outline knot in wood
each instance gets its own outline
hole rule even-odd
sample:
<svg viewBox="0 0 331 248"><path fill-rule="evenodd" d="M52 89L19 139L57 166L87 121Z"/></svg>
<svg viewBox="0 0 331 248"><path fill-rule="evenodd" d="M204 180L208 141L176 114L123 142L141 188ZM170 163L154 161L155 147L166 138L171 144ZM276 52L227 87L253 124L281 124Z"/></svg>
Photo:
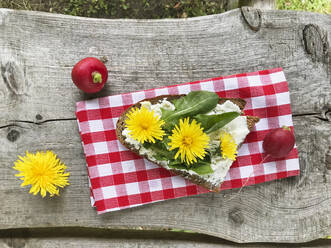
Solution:
<svg viewBox="0 0 331 248"><path fill-rule="evenodd" d="M234 223L238 225L242 225L244 222L244 217L240 209L236 208L234 209L229 213L229 217Z"/></svg>
<svg viewBox="0 0 331 248"><path fill-rule="evenodd" d="M255 8L244 6L245 7L241 7L241 12L243 17L245 21L252 30L256 32L260 30L262 22L262 17L261 19L262 14L260 10Z"/></svg>
<svg viewBox="0 0 331 248"><path fill-rule="evenodd" d="M309 24L304 27L303 32L303 36L304 44L306 52L312 56L313 61L319 61L323 62L326 57L327 57L328 51L328 44L327 37L326 33L322 31L319 27L319 26L313 24Z"/></svg>
<svg viewBox="0 0 331 248"><path fill-rule="evenodd" d="M24 93L25 78L24 75L23 69L14 61L8 61L5 63L0 64L0 69L1 75L6 86L11 94L18 95L20 95Z"/></svg>
<svg viewBox="0 0 331 248"><path fill-rule="evenodd" d="M331 121L331 109L330 109L326 106L324 107L323 108L321 113L321 117L320 119L327 121Z"/></svg>
<svg viewBox="0 0 331 248"><path fill-rule="evenodd" d="M37 118L35 119L39 121L43 119L42 115L38 114L34 117Z"/></svg>
<svg viewBox="0 0 331 248"><path fill-rule="evenodd" d="M17 130L13 129L7 134L7 139L12 142L14 142L19 138L20 134Z"/></svg>

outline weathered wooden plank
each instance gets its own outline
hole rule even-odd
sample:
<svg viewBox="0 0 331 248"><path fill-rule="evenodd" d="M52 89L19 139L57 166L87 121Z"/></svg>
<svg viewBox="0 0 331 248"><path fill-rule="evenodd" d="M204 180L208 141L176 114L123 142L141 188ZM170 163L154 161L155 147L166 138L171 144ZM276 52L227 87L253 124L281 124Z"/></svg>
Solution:
<svg viewBox="0 0 331 248"><path fill-rule="evenodd" d="M224 248L237 248L241 247L250 248L284 248L289 247L294 248L298 247L302 248L309 247L321 248L330 246L331 240L321 239L306 243L296 244L282 243L284 244L264 243L238 244L222 239L206 235L195 233L189 233L169 231L142 231L94 229L88 228L38 228L34 229L22 229L0 231L0 247L9 248L25 247L26 248L53 248L66 248L77 247L81 248L90 247L96 247L100 248L111 247L127 248L144 247L156 247L165 248L180 247Z"/></svg>
<svg viewBox="0 0 331 248"><path fill-rule="evenodd" d="M331 233L330 149L331 145L329 112L331 92L330 77L330 49L328 45L331 29L331 21L329 16L307 13L272 11L259 11L260 15L244 17L239 9L224 14L183 20L112 20L90 19L48 14L0 9L0 122L0 195L4 200L0 207L0 228L44 227L71 226L132 229L143 227L148 229L175 228L185 229L212 235L239 242L303 242L326 236ZM107 95L211 77L274 67L282 66L288 79L291 95L297 142L300 154L301 176L244 188L238 196L232 198L238 190L225 191L219 194L208 194L158 203L98 216L90 206L88 185L84 158L74 117L75 101L97 96ZM53 149L68 166L71 173L70 184L59 198L45 200L27 194L27 189L21 189L11 167L17 156L27 150L47 149ZM100 94L87 96L78 91L70 80L71 68L77 60L86 56L107 57L110 76L108 85ZM261 27L255 31L250 28L260 21L253 18L261 18ZM307 24L313 24L319 29L314 29Z"/></svg>
<svg viewBox="0 0 331 248"><path fill-rule="evenodd" d="M330 247L331 242L323 241L319 243L315 242L311 244L301 244L297 245L293 244L265 244L267 243L259 244L250 244L220 243L206 243L194 241L182 240L168 240L146 239L145 240L139 239L112 239L80 238L33 238L29 239L13 238L8 239L0 239L0 248L16 248L20 247L29 248L86 248L94 247L103 248L142 248L140 247L149 248L185 248L189 247L196 248L241 248L239 247L248 248L307 248L311 247L318 248L325 248Z"/></svg>
<svg viewBox="0 0 331 248"><path fill-rule="evenodd" d="M158 86L167 85L212 77L275 67L283 67L290 85L292 101L293 113L311 113L320 112L330 101L330 87L328 73L330 65L327 61L312 62L313 56L306 53L302 34L306 25L313 24L320 27L330 37L331 18L326 15L298 12L262 11L260 32L253 32L238 9L223 14L189 19L171 20L112 20L90 19L42 13L34 13L2 9L0 13L0 47L1 51L0 108L8 111L0 111L0 126L9 124L8 120L20 120L35 121L38 114L44 119L74 118L75 101L90 97L121 93ZM70 79L72 66L80 59L87 56L106 57L109 70L109 82L101 93L93 96L86 96L75 88Z"/></svg>
<svg viewBox="0 0 331 248"><path fill-rule="evenodd" d="M39 125L28 123L17 123L18 126L0 129L1 158L0 177L0 195L6 199L0 206L0 228L74 226L112 228L132 228L143 227L149 229L176 228L204 233L240 242L302 242L326 236L331 233L330 217L331 205L331 181L330 168L326 166L329 149L331 143L330 130L331 126L330 122L320 120L313 116L299 116L294 118L296 130L296 136L300 154L301 169L301 176L248 187L243 189L240 194L236 195L239 190L230 190L217 194L206 194L193 197L172 200L98 216L90 206L88 185L84 158L76 125L76 121L59 121L49 122ZM27 188L23 189L19 187L20 181L14 177L14 171L11 167L18 154L24 153L26 149L33 151L44 148L53 149L67 165L71 174L70 180L71 184L62 192L61 197L52 199L44 199L29 195ZM6 135L12 130L16 130L21 134L15 142L8 141Z"/></svg>

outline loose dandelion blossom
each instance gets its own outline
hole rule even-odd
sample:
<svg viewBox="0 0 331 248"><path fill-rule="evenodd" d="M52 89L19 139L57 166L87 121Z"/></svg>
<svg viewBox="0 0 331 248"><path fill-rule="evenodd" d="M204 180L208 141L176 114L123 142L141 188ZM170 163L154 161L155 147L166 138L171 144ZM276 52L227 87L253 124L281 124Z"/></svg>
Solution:
<svg viewBox="0 0 331 248"><path fill-rule="evenodd" d="M129 131L129 135L134 139L143 144L145 141L155 143L155 139L161 140L165 133L162 129L162 125L164 125L164 121L159 118L153 111L150 111L144 107L139 108L141 109L135 108L127 114L127 118L125 121L126 127Z"/></svg>
<svg viewBox="0 0 331 248"><path fill-rule="evenodd" d="M171 142L168 144L171 150L178 148L178 150L175 156L175 160L180 155L182 162L186 162L188 164L192 164L193 162L197 162L197 158L203 159L206 153L206 149L208 145L209 141L209 136L203 132L203 130L198 123L194 120L189 124L189 117L184 119L180 119L179 126L177 124L172 131L172 135L169 138Z"/></svg>
<svg viewBox="0 0 331 248"><path fill-rule="evenodd" d="M59 195L59 191L58 187L62 188L67 185L69 185L68 178L70 173L65 173L66 167L57 157L52 151L48 151L44 152L38 152L34 154L26 152L26 156L23 157L19 156L19 158L15 163L14 169L20 172L14 176L20 178L23 182L20 187L31 185L30 193L34 195L38 194L40 192L41 196L45 198L47 191L51 197L55 195Z"/></svg>
<svg viewBox="0 0 331 248"><path fill-rule="evenodd" d="M224 131L223 133L222 131L220 137L221 143L220 145L222 156L225 160L227 158L234 161L236 159L237 153L237 145L234 141L233 137L228 133Z"/></svg>

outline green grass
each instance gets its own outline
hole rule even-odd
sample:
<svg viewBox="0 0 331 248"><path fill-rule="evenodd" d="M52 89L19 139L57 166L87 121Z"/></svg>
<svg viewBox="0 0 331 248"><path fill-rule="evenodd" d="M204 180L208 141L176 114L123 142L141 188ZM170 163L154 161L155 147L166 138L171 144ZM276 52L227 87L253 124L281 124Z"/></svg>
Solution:
<svg viewBox="0 0 331 248"><path fill-rule="evenodd" d="M34 0L0 0L0 7L6 8L32 10L60 13L70 15L101 18L136 18L140 19L171 18L178 18L200 16L221 13L226 10L226 0L50 0L46 1ZM277 8L284 10L300 10L331 14L331 0L276 0Z"/></svg>
<svg viewBox="0 0 331 248"><path fill-rule="evenodd" d="M161 18L174 18L198 16L219 13L223 12L223 6L217 3L220 1L208 0L183 0L179 1L175 0L161 0L157 1L143 0L114 0L110 1L104 0L91 0L89 4L81 4L87 1L79 0L70 0L70 2L64 10L66 14L85 16L101 17L122 18L144 18L148 19Z"/></svg>
<svg viewBox="0 0 331 248"><path fill-rule="evenodd" d="M313 12L317 12L327 14L331 14L331 0L277 0L277 7L278 9L287 10L301 10Z"/></svg>
<svg viewBox="0 0 331 248"><path fill-rule="evenodd" d="M48 1L26 0L0 0L0 7L19 9L34 10L52 12L78 16L102 18L136 18L140 19L171 18L176 18L200 16L221 13L225 11L224 5L226 1L214 0L66 0Z"/></svg>

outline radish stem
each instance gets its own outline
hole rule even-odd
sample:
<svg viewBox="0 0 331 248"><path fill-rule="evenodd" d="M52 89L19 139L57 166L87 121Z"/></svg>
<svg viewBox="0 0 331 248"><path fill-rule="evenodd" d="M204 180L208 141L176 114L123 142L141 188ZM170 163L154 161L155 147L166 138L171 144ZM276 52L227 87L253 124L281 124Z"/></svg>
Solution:
<svg viewBox="0 0 331 248"><path fill-rule="evenodd" d="M102 75L100 73L95 71L96 72L92 72L93 83L102 83Z"/></svg>
<svg viewBox="0 0 331 248"><path fill-rule="evenodd" d="M269 154L267 154L262 160L259 165L264 164L262 163L270 157L272 156Z"/></svg>
<svg viewBox="0 0 331 248"><path fill-rule="evenodd" d="M291 128L286 126L282 126L283 129L289 131L291 131Z"/></svg>

